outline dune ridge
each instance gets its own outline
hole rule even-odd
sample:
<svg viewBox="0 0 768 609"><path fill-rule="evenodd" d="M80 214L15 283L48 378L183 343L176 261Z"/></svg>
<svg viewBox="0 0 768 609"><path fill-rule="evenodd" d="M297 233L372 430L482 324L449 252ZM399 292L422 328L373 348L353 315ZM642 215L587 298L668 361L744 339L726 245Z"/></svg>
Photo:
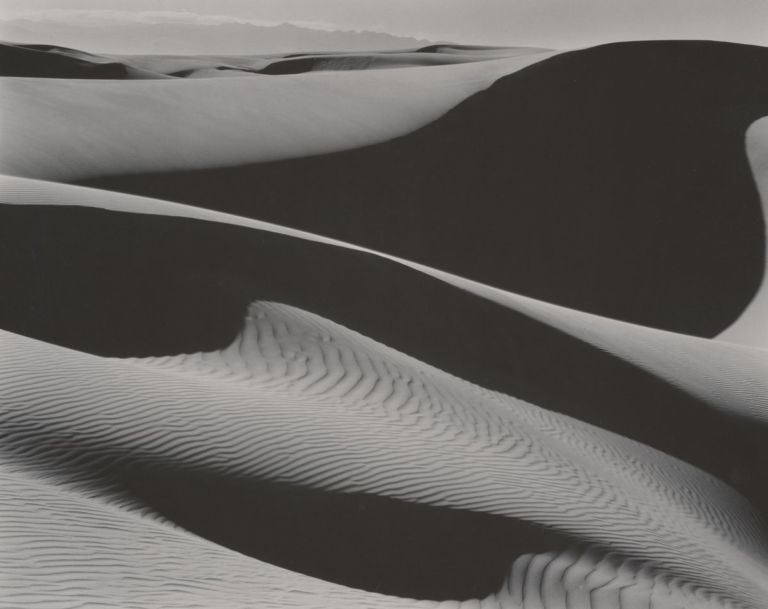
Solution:
<svg viewBox="0 0 768 609"><path fill-rule="evenodd" d="M92 54L74 50L40 45L23 45L0 43L0 75L4 77L23 77L27 76L45 78L77 79L81 78L98 79L158 79L166 77L156 72L139 68Z"/></svg>
<svg viewBox="0 0 768 609"><path fill-rule="evenodd" d="M255 74L251 78L139 80L129 81L3 78L0 93L6 119L1 123L4 151L0 158L0 173L65 181L117 173L210 168L331 152L381 142L413 131L438 117L470 95L489 86L494 80L555 53L545 53L435 67L418 67L371 72L366 70L301 74L278 78ZM141 99L142 113L133 111L137 100ZM179 70L195 69L176 65Z"/></svg>
<svg viewBox="0 0 768 609"><path fill-rule="evenodd" d="M256 304L250 310L243 335L223 352L124 362L92 357L5 333L2 344L8 381L4 384L6 446L31 468L46 471L75 470L87 463L93 486L127 460L181 462L194 467L210 467L223 476L269 477L330 490L383 494L401 499L497 513L541 522L652 562L694 584L689 594L680 583L676 599L701 607L703 590L754 606L764 592L764 528L744 501L711 476L634 442L465 383L313 315L280 305ZM344 453L337 451L340 432L346 438ZM26 358L45 363L36 369L25 365ZM63 434L71 439L65 445L52 441ZM654 588L637 584L648 599ZM77 379L76 383L61 383L63 376Z"/></svg>
<svg viewBox="0 0 768 609"><path fill-rule="evenodd" d="M390 52L366 54L362 53L351 53L337 54L327 53L315 55L307 54L271 61L258 71L264 74L293 74L311 71L370 69L387 69L420 66L438 66L506 58L529 55L535 55L540 58L546 57L550 50L535 48L471 47L456 45L433 45L410 52L406 51L395 53Z"/></svg>
<svg viewBox="0 0 768 609"><path fill-rule="evenodd" d="M354 150L232 168L116 176L85 181L86 185L191 204L285 225L355 243L551 303L657 328L710 338L725 330L755 297L765 273L766 238L760 198L745 151L744 135L752 122L768 113L768 92L761 74L768 56L763 48L692 41L666 41L613 44L555 55L499 79L422 128L396 139Z"/></svg>
<svg viewBox="0 0 768 609"><path fill-rule="evenodd" d="M638 583L628 583L628 568L612 557L601 558L593 551L580 556L577 551L565 552L558 562L549 555L538 559L538 569L527 568L534 558L526 555L516 560L508 582L500 592L483 599L441 602L402 599L347 589L262 563L222 548L176 528L172 528L41 482L34 477L3 468L1 473L0 504L6 526L0 529L5 548L14 550L14 560L3 560L3 568L14 573L0 606L15 608L20 604L56 605L77 595L79 602L127 608L152 606L205 608L214 603L235 607L251 607L255 596L264 607L432 607L438 609L509 609L560 606L566 589L571 607L616 607L618 600L630 608L651 602L658 607L702 606L737 607L733 603L702 591L690 592L676 582L665 581L648 566L639 567ZM47 576L42 588L38 560L54 550L70 568ZM29 537L19 546L19 532L33 532L39 543L30 544ZM579 568L563 574L550 566L564 567L566 559ZM117 551L113 540L118 537L124 545ZM190 586L189 577L205 583ZM548 587L539 585L545 576L549 581ZM83 528L85 520L92 524Z"/></svg>
<svg viewBox="0 0 768 609"><path fill-rule="evenodd" d="M84 277L104 278L103 271L84 260L71 260L68 267L49 266L42 243L60 243L49 226L19 224L13 215L6 220L11 235L25 234L33 225L44 241L30 244L32 258L9 258L8 265L43 265L64 282L61 287L50 285L44 293L57 293L57 308L40 307L48 298L30 283L2 313L4 326L48 341L104 354L160 353L230 340L230 323L218 329L217 317L231 318L254 297L273 297L342 317L381 339L411 350L453 372L505 392L635 438L696 465L733 483L764 511L767 506L761 470L766 404L766 351L646 328L529 299L406 261L297 231L197 208L126 195L17 178L5 178L4 189L21 210L40 210L57 225L55 206L72 215L78 204L121 211L114 219L137 240L145 255L169 265L187 264L195 292L181 283L145 284L121 258L107 252L109 247L135 247L103 224L74 224L79 235L85 225L107 240L96 246L107 273L127 277L154 299L175 303L167 316L157 309L151 311L158 324L137 324L141 314L132 296L110 280L111 300L106 300L71 273L80 267ZM189 304L210 283L205 274L188 256L191 251L179 246L150 254L148 237L123 222L143 213L171 215L162 234L173 243L180 236L167 230L186 217L206 221L200 228L208 231L223 222L247 229L244 235L223 233L219 238L232 243L248 239L213 265L218 273L238 259L254 258L255 272L245 269L236 272L238 288L220 295L221 310ZM352 282L373 292L384 279L398 298L410 290L421 306L444 307L447 317L430 319L409 308L378 320L359 293L348 301L343 282L313 268L321 260L331 268L345 268ZM291 235L286 245L325 244L341 255L326 259L330 251L315 251L286 264L283 246L270 245L263 251L261 234ZM185 324L201 319L215 332L207 339L172 339L171 327L188 336ZM357 252L397 263L380 276L372 260L361 259L365 276L348 266ZM460 340L473 345L475 366L469 366L463 351L441 336L457 334L456 322L467 327ZM86 294L113 313L91 312L84 316L77 310ZM213 254L199 237L178 225L204 257ZM262 256L284 274L275 279L263 276ZM562 351L571 373L555 367L551 350ZM327 291L330 285L340 296L327 303L317 297L315 289ZM111 319L123 316L131 333L115 332ZM448 285L435 292L419 276L437 278ZM479 315L506 330L502 338L475 317ZM562 386L562 391L537 389L545 378ZM712 442L729 448L724 455L712 453ZM659 416L667 417L664 429L651 424ZM697 420L697 435L689 434L691 416ZM394 318L408 333L392 332ZM403 282L406 268L414 269L415 276ZM115 308L116 300L127 299L127 308ZM220 279L213 280L210 289L220 289ZM64 244L70 240L69 229L64 229ZM44 311L41 325L34 310ZM59 333L63 323L74 331ZM286 287L275 292L272 281ZM614 402L624 402L625 408L615 409ZM485 339L499 343L492 350ZM576 357L585 363L574 368ZM583 384L574 374L585 375ZM21 319L19 311L31 312Z"/></svg>
<svg viewBox="0 0 768 609"><path fill-rule="evenodd" d="M222 76L228 71L244 75L260 73L269 74L286 74L313 71L414 67L473 62L508 58L521 55L546 53L549 49L505 47L491 47L444 44L411 49L377 51L236 55L123 55L95 54L60 46L35 44L0 43L0 76L47 78L93 79L120 80Z"/></svg>
<svg viewBox="0 0 768 609"><path fill-rule="evenodd" d="M763 424L768 423L768 352L724 341L707 339L633 324L536 300L385 253L304 231L244 217L173 202L96 189L0 175L0 189L5 204L86 206L122 212L183 217L247 227L371 254L402 264L441 280L458 288L523 313L623 358L680 387L720 411Z"/></svg>
<svg viewBox="0 0 768 609"><path fill-rule="evenodd" d="M739 318L729 327L720 334L720 338L742 344L752 345L762 348L768 348L768 325L765 321L768 316L768 261L762 282L755 296ZM768 116L757 120L749 126L745 136L745 144L750 165L757 188L761 198L764 224L768 235Z"/></svg>
<svg viewBox="0 0 768 609"><path fill-rule="evenodd" d="M768 192L768 93L763 80L766 49L698 40L612 44L573 52L444 44L399 51L301 53L230 56L100 55L48 45L0 45L3 153L0 162L0 276L9 289L0 300L0 569L4 583L0 607L276 607L430 607L444 609L760 609L768 596L768 443L768 344L765 337Z"/></svg>
<svg viewBox="0 0 768 609"><path fill-rule="evenodd" d="M20 606L55 607L64 603L72 607L98 606L125 609L155 607L207 609L214 605L240 608L253 607L255 597L263 607L436 607L435 603L401 599L353 590L308 577L243 556L175 527L113 507L99 500L52 484L39 474L29 473L5 463L0 471L0 536L3 542L0 561L5 575L0 607L16 609Z"/></svg>

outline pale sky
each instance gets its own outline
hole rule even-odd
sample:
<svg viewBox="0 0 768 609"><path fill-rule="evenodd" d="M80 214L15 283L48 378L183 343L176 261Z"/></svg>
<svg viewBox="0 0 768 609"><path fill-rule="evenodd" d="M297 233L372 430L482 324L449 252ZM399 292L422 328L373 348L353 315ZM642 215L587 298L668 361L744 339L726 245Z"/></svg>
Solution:
<svg viewBox="0 0 768 609"><path fill-rule="evenodd" d="M58 20L62 18L62 11L126 11L132 13L167 11L187 11L197 15L213 15L272 23L281 21L315 24L322 29L371 30L432 40L449 40L462 43L498 44L570 48L619 40L673 38L691 38L734 41L768 46L768 0L0 0L0 15L6 19L22 11L56 11Z"/></svg>

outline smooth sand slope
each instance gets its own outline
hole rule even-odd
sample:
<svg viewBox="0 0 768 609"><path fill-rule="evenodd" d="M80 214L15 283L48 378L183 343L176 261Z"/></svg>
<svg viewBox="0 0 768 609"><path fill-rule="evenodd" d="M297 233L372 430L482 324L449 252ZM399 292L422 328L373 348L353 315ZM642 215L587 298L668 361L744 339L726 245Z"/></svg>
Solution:
<svg viewBox="0 0 768 609"><path fill-rule="evenodd" d="M281 77L252 74L250 78L141 80L83 80L68 78L3 78L0 82L3 152L0 156L0 173L48 179L69 180L126 172L164 171L237 165L342 150L384 141L410 132L435 119L472 94L489 86L496 79L551 55L555 52L516 55L511 49L512 57L452 65L369 71L365 70L303 74ZM196 71L197 58L190 67L164 65L134 68L151 71L151 67ZM203 64L200 69L216 70L215 66ZM157 57L155 63L168 61Z"/></svg>
<svg viewBox="0 0 768 609"><path fill-rule="evenodd" d="M745 152L744 137L749 125L768 111L768 84L763 76L768 54L765 48L706 42L648 42L610 45L558 55L503 78L415 133L364 149L222 170L120 176L87 182L91 185L209 207L335 237L549 302L639 324L711 338L729 326L755 295L765 272L765 232L759 196Z"/></svg>
<svg viewBox="0 0 768 609"><path fill-rule="evenodd" d="M62 486L60 502L74 503L77 489L82 511L111 519L127 543L145 547L153 506L152 493L142 492L155 468L184 488L184 471L238 481L273 479L324 490L382 495L411 502L490 513L544 525L584 542L598 542L625 556L603 557L597 550L585 556L574 546L523 557L510 546L511 577L488 607L700 607L757 606L766 593L765 532L744 499L705 473L635 442L517 400L476 387L311 314L281 305L259 304L250 308L243 333L223 351L147 360L117 361L72 352L14 335L2 336L5 462L26 472L10 479L31 488L54 475ZM110 569L88 570L100 552L110 557L117 572L136 559L114 554L114 540L92 539L95 534L75 520L66 548L74 560L44 568L50 537L33 546L14 570L42 581L35 594L99 602ZM135 573L147 603L157 602L164 586L177 586L185 561L178 555L184 542L193 543L186 534L169 530L169 560L147 579L147 566ZM282 601L287 606L310 606L306 593L318 590L317 582L285 574L256 562L253 566L264 587L286 587ZM197 585L213 603L229 603L254 583L247 577L224 589L205 572L223 568L221 563L206 565L204 556L217 550L201 540L203 555L194 557L194 571L204 576ZM37 534L26 516L6 523L11 539ZM119 494L126 478L146 512L129 514L131 499ZM228 516L227 506L201 506L207 521ZM124 599L111 589L112 602L120 607ZM254 534L269 523L249 522ZM85 564L76 557L96 548ZM121 585L130 607L131 586ZM205 481L192 475L186 484ZM376 607L378 598L361 599ZM345 596L329 586L332 596Z"/></svg>

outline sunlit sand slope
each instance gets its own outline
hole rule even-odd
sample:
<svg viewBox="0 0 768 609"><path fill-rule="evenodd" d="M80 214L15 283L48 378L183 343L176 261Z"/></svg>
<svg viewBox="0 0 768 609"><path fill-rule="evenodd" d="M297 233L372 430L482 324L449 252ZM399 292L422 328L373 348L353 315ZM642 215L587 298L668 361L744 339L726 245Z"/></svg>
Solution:
<svg viewBox="0 0 768 609"><path fill-rule="evenodd" d="M151 609L180 608L689 609L762 609L768 596L768 355L766 334L766 219L768 148L767 49L721 43L661 41L610 45L575 52L444 45L399 51L237 56L109 56L44 45L0 45L0 128L0 267L0 487L0 607Z"/></svg>
<svg viewBox="0 0 768 609"><path fill-rule="evenodd" d="M336 318L452 373L634 438L686 460L729 481L764 509L768 506L763 479L768 369L765 351L625 323L527 298L384 254L373 254L333 240L249 219L163 201L18 178L5 178L1 183L8 205L3 212L4 240L9 249L0 271L17 288L0 306L3 327L44 340L104 355L162 354L221 346L234 335L239 311L255 298L277 299ZM48 281L43 285L23 269L44 268ZM206 319L192 335L189 326ZM696 433L689 432L695 418Z"/></svg>
<svg viewBox="0 0 768 609"><path fill-rule="evenodd" d="M493 83L496 79L554 54L551 50L518 55L513 56L458 64L371 71L361 70L276 77L239 71L251 78L170 78L162 72L152 72L164 80L80 80L61 67L60 78L0 78L3 150L0 159L0 172L47 179L70 180L109 174L221 167L338 151L376 143L404 135L436 119L469 96ZM164 71L231 75L243 58L223 70L216 58L159 58L139 62L140 67L129 67L119 61L88 63L89 74L100 74L106 70ZM84 60L50 54L66 62L80 62ZM443 54L423 53L427 60ZM381 61L395 61L388 54ZM251 58L246 65L261 60Z"/></svg>
<svg viewBox="0 0 768 609"><path fill-rule="evenodd" d="M626 593L625 607L667 596L668 607L728 606L728 601L756 607L765 594L765 532L745 500L707 474L640 444L524 402L476 387L316 316L282 305L258 304L250 308L243 333L223 351L141 360L109 360L69 351L10 334L2 335L4 459L33 479L63 484L63 499L80 492L86 511L95 509L95 495L120 510L131 510L130 494L120 493L121 472L133 463L147 467L169 465L237 479L273 479L330 491L373 493L411 502L484 512L545 525L583 542L600 544L625 556L604 559L596 552L584 558L565 547L552 554L518 558L511 550L510 563L521 560L504 586L509 598L522 598L522 589L537 582L546 606L557 606L572 585L574 598L589 596L581 587L586 577L592 589L592 607L613 607ZM124 519L152 517L151 498L147 508ZM84 575L74 578L103 582L106 573ZM37 563L37 572L47 582L51 572ZM526 594L523 606L536 606L534 596ZM64 564L54 571L73 577ZM45 544L37 557L45 562ZM33 533L26 524L21 535ZM265 576L281 577L270 569Z"/></svg>

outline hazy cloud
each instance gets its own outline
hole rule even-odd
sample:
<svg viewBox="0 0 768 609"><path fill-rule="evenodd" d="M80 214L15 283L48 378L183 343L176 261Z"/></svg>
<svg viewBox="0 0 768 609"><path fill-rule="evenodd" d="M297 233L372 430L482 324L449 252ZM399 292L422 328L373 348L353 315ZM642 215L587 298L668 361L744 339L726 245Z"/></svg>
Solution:
<svg viewBox="0 0 768 609"><path fill-rule="evenodd" d="M80 25L151 24L182 24L206 26L239 24L263 27L273 27L287 23L300 27L322 31L336 31L342 29L338 24L328 22L299 20L272 20L245 18L230 15L202 14L189 11L138 11L116 10L50 9L40 10L3 11L0 15L0 21L18 21L76 23Z"/></svg>
<svg viewBox="0 0 768 609"><path fill-rule="evenodd" d="M382 32L346 27L330 21L298 19L271 19L223 14L196 13L188 10L152 10L134 11L111 9L37 9L0 11L0 38L11 42L49 44L78 48L95 52L119 54L152 53L193 54L197 53L226 54L348 50L395 49L416 47L427 44L429 40L398 36Z"/></svg>

